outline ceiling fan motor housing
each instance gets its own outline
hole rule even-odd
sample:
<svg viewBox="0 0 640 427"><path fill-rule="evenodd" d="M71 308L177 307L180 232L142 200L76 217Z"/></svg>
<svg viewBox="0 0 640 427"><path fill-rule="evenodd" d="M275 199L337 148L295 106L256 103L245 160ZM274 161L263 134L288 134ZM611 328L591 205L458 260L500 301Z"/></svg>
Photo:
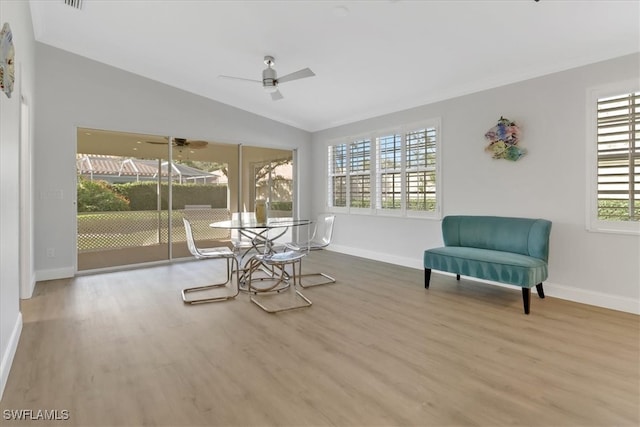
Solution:
<svg viewBox="0 0 640 427"><path fill-rule="evenodd" d="M174 142L177 147L184 147L188 145L187 140L184 138L173 138Z"/></svg>
<svg viewBox="0 0 640 427"><path fill-rule="evenodd" d="M269 66L269 67L263 70L263 86L267 91L272 92L277 90L277 76L276 71Z"/></svg>

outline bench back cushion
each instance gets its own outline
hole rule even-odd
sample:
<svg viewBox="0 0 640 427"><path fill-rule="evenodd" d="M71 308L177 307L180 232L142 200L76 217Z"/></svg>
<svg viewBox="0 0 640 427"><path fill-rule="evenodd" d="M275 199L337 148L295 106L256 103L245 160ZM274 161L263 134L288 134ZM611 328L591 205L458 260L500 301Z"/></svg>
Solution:
<svg viewBox="0 0 640 427"><path fill-rule="evenodd" d="M548 261L549 245L549 238L551 226L551 221L540 219L489 216L446 216L443 220L442 225L443 239L446 246L453 246L470 247L517 253L530 256Z"/></svg>

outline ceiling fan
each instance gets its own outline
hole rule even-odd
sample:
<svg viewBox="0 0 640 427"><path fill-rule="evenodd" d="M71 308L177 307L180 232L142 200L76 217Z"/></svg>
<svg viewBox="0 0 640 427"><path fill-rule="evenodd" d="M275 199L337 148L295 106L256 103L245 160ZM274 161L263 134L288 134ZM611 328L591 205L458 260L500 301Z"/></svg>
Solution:
<svg viewBox="0 0 640 427"><path fill-rule="evenodd" d="M231 76L221 75L218 77L222 78L238 80L261 83L266 92L270 93L273 101L274 101L284 98L278 89L279 84L303 78L315 76L315 74L310 68L305 68L278 78L276 71L273 67L275 64L275 59L271 56L264 56L264 62L268 67L262 71L262 80L257 80Z"/></svg>
<svg viewBox="0 0 640 427"><path fill-rule="evenodd" d="M180 138L174 137L172 140L172 146L181 149L185 148L194 149L200 149L204 148L208 145L208 141L196 140L188 140L184 138ZM165 141L159 142L161 141L144 141L150 144L164 145L168 144L169 138L165 137L166 143Z"/></svg>

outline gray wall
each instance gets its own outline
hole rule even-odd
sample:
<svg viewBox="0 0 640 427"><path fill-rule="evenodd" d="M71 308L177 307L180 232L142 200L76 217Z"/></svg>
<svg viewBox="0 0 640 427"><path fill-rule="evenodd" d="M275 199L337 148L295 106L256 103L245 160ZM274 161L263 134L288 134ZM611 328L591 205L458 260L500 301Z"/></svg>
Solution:
<svg viewBox="0 0 640 427"><path fill-rule="evenodd" d="M313 199L313 212L326 212L326 148L331 139L436 117L441 117L442 163L442 188L443 214L483 214L507 216L541 217L553 220L550 254L550 275L546 286L547 294L582 302L640 313L640 236L596 233L586 231L587 184L586 154L587 146L586 101L588 88L613 82L640 78L640 56L636 54L416 108L315 133L313 139L314 174L313 191L318 196ZM421 268L423 249L442 245L440 221L423 219L394 218L371 215L348 215L338 214L332 249L365 257ZM523 133L520 145L529 151L520 161L493 160L484 150L484 133L496 123L501 115L518 123Z"/></svg>
<svg viewBox="0 0 640 427"><path fill-rule="evenodd" d="M28 2L2 1L0 5L0 26L6 22L10 23L15 48L16 78L13 92L11 98L7 98L4 93L0 93L0 327L0 399L3 392L22 328L22 319L19 307L21 283L25 289L31 287L34 280L30 262L24 272L20 271L21 251L30 249L29 241L21 242L21 225L20 216L29 218L29 212L20 212L21 188L29 183L29 161L21 158L24 152L29 152L31 143L28 138L33 132L26 131L22 136L25 140L21 147L21 97L33 112L35 85L35 44ZM26 175L28 179L21 179L21 171ZM31 197L29 193L21 195Z"/></svg>
<svg viewBox="0 0 640 427"><path fill-rule="evenodd" d="M38 70L36 85L39 99L35 140L35 187L38 191L35 200L35 267L38 280L69 277L75 273L76 251L75 160L77 127L83 127L160 135L179 135L188 138L287 149L298 149L299 170L309 170L310 152L310 134L306 132L109 66L43 44L37 43ZM310 211L309 189L311 176L301 172L298 177L300 191L297 196L303 216ZM46 248L55 248L56 258L46 258Z"/></svg>

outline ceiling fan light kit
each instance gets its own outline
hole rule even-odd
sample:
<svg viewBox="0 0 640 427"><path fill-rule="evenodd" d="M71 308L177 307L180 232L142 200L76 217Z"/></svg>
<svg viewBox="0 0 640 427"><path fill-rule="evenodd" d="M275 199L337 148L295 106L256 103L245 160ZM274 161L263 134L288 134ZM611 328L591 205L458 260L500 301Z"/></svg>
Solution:
<svg viewBox="0 0 640 427"><path fill-rule="evenodd" d="M269 56L264 56L264 62L267 66L267 68L263 70L263 87L267 93L272 93L278 91L277 84L278 84L276 71L272 67L275 63L273 57Z"/></svg>
<svg viewBox="0 0 640 427"><path fill-rule="evenodd" d="M273 56L267 55L264 58L264 62L267 66L267 68L263 70L261 83L265 92L270 93L273 101L284 99L278 88L279 84L303 78L315 76L314 72L308 68L302 69L279 78L277 76L277 72L273 67L275 64L275 60ZM237 77L221 75L218 77L237 80L256 82L259 83L261 81Z"/></svg>

